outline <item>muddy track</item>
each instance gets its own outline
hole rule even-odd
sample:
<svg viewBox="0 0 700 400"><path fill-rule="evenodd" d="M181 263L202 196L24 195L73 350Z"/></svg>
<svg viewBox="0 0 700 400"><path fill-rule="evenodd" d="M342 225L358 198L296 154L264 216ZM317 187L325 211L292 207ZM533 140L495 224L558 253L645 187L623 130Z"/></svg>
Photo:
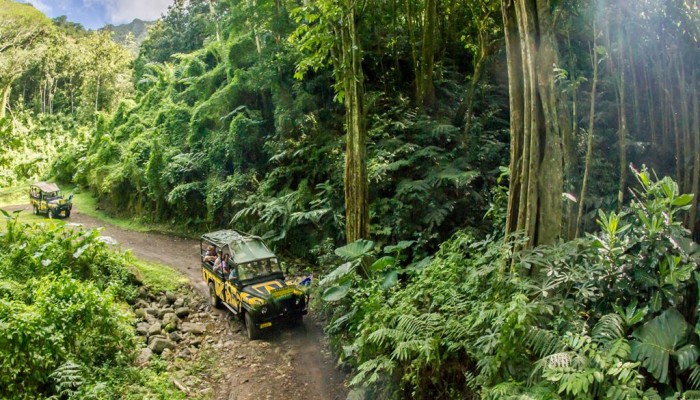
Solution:
<svg viewBox="0 0 700 400"><path fill-rule="evenodd" d="M336 369L328 347L327 339L313 313L305 317L302 327L284 327L268 332L258 341L248 342L242 324L223 311L211 310L219 316L222 325L216 330L224 341L234 341L236 349L221 356L226 379L211 389L216 399L231 400L286 398L316 400L345 400L347 391L344 387L344 374ZM205 299L208 295L207 286L202 282L199 264L199 241L155 233L144 233L125 230L86 215L74 208L68 223L80 224L89 229L102 228L102 236L109 236L116 240L120 249L131 251L137 258L170 266L185 275L194 289ZM4 209L30 211L29 206L12 206ZM36 216L38 223L46 219L42 216Z"/></svg>

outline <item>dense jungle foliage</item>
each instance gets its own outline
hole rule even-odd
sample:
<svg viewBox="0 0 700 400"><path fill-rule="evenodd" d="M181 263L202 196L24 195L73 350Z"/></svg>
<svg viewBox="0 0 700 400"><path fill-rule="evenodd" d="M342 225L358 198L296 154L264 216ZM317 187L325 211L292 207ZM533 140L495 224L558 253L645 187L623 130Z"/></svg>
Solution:
<svg viewBox="0 0 700 400"><path fill-rule="evenodd" d="M322 274L318 295L329 320L327 330L343 363L353 368L352 394L369 398L612 399L700 398L697 250L690 237L696 234L700 167L700 101L698 94L700 7L695 0L584 0L442 1L264 0L176 1L150 29L136 58L104 33L87 32L64 19L49 20L29 6L0 0L0 137L6 149L0 156L0 187L47 175L89 189L111 213L170 224L196 233L228 226L263 236L278 252Z"/></svg>
<svg viewBox="0 0 700 400"><path fill-rule="evenodd" d="M126 301L134 298L136 294L130 257L112 251L95 230L69 229L54 224L28 225L3 211L6 225L0 236L0 334L0 397L9 399L64 398L87 399L139 399L160 397L181 398L185 397L171 385L161 366L154 364L150 369L132 366L140 339L135 334L133 324L134 318Z"/></svg>

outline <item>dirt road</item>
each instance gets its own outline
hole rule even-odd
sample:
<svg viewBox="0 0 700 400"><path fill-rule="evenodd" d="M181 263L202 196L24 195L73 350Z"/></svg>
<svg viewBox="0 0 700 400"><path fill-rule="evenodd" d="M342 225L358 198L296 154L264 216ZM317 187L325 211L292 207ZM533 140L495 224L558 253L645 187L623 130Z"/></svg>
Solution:
<svg viewBox="0 0 700 400"><path fill-rule="evenodd" d="M222 348L219 368L223 369L225 378L212 389L215 398L225 400L269 399L276 398L319 400L345 400L347 391L343 384L345 376L335 368L328 346L327 338L312 313L306 317L302 326L293 328L285 327L266 333L261 340L249 342L244 333L243 326L224 311L213 310L210 312L219 313L220 327L215 330L220 340L212 346ZM208 295L207 287L201 280L199 261L199 241L154 233L145 233L129 231L113 226L81 213L75 207L68 223L80 224L87 228L103 228L102 235L114 238L122 250L130 250L137 258L170 266L182 273L190 280L191 284L205 299ZM28 206L16 206L9 209L24 209L31 213Z"/></svg>

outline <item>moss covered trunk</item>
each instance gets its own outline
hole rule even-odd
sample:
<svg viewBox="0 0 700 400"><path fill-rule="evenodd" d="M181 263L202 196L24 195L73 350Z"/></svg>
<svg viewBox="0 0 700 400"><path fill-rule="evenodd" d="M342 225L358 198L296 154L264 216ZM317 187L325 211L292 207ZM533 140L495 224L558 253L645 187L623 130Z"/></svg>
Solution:
<svg viewBox="0 0 700 400"><path fill-rule="evenodd" d="M550 2L546 0L502 0L502 5L507 48L510 105L511 156L510 167L511 175L506 226L506 233L522 232L528 236L528 247L555 242L561 232L563 179L562 140L564 126L560 126L559 106L554 81L553 66L558 64L558 53Z"/></svg>
<svg viewBox="0 0 700 400"><path fill-rule="evenodd" d="M369 220L366 161L366 129L363 99L364 95L362 61L362 54L357 34L355 8L353 1L348 0L345 4L346 8L345 23L341 28L344 101L346 112L346 122L347 138L344 177L344 185L346 212L346 239L349 243L369 236Z"/></svg>

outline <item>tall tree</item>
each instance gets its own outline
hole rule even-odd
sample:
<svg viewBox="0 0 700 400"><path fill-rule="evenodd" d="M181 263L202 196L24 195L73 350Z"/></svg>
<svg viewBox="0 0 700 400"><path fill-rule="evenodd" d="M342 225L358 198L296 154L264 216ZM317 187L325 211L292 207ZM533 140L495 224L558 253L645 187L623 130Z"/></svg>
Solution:
<svg viewBox="0 0 700 400"><path fill-rule="evenodd" d="M16 78L20 76L31 60L29 53L52 28L51 20L30 5L18 3L8 0L0 0L0 119L5 115L12 84Z"/></svg>
<svg viewBox="0 0 700 400"><path fill-rule="evenodd" d="M437 0L425 0L425 4L420 57L416 74L416 102L419 107L432 107L436 101L435 94L435 89L433 81L433 72L435 60L436 37L437 31L436 27L437 23Z"/></svg>
<svg viewBox="0 0 700 400"><path fill-rule="evenodd" d="M553 68L558 64L559 56L555 33L555 24L552 12L554 8L551 0L502 0L502 8L506 43L510 106L511 153L510 170L511 174L506 225L506 233L522 232L529 237L527 247L552 243L559 237L561 228L563 179L562 144L563 130L568 127L560 124L559 104L555 87Z"/></svg>
<svg viewBox="0 0 700 400"><path fill-rule="evenodd" d="M297 13L298 22L302 22L291 38L309 55L298 64L296 76L300 79L308 69L317 69L325 65L330 57L333 66L336 83L336 89L345 106L346 151L345 158L344 181L346 224L346 241L350 243L369 236L369 217L366 150L366 118L364 106L364 76L362 64L362 50L358 32L358 5L356 0L328 0L316 2L313 9L307 7ZM315 21L308 25L306 21Z"/></svg>
<svg viewBox="0 0 700 400"><path fill-rule="evenodd" d="M596 27L596 17L594 13L592 26L593 40L591 54L591 61L593 68L592 80L590 96L589 125L586 141L586 150L584 171L579 199L578 210L576 221L575 237L578 237L580 228L582 224L584 206L586 198L586 194L592 161L593 145L594 139L596 96L598 80L599 51L601 54L604 50L598 47L596 41L598 34Z"/></svg>

